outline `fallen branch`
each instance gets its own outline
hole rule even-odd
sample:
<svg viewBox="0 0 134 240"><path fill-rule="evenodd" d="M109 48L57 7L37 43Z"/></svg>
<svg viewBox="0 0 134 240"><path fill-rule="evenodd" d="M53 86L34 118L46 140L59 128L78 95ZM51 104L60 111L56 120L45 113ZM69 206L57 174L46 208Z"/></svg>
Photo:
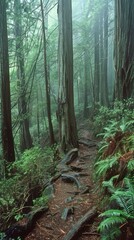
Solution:
<svg viewBox="0 0 134 240"><path fill-rule="evenodd" d="M81 229L85 223L91 220L97 215L97 211L96 207L94 207L90 210L80 219L78 221L72 228L64 238L64 240L73 240Z"/></svg>

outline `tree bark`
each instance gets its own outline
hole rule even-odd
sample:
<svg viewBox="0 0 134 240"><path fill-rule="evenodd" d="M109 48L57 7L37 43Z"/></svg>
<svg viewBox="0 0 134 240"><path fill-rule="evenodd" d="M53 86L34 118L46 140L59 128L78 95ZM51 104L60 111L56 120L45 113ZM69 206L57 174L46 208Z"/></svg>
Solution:
<svg viewBox="0 0 134 240"><path fill-rule="evenodd" d="M22 16L21 5L20 0L15 0L14 3L15 15L14 19L15 27L16 49L17 67L17 76L19 85L18 88L19 92L18 105L19 116L21 120L20 121L20 149L22 153L25 149L30 149L32 146L32 139L30 134L29 125L29 121L27 105L26 98L25 79L24 52L23 44L22 31L22 22L21 20Z"/></svg>
<svg viewBox="0 0 134 240"><path fill-rule="evenodd" d="M100 98L99 94L100 88L99 89L100 81L100 64L99 60L100 62L99 46L99 20L98 16L96 16L94 30L94 101L95 103L99 102L99 96Z"/></svg>
<svg viewBox="0 0 134 240"><path fill-rule="evenodd" d="M9 67L8 48L8 44L7 25L6 4L6 1L0 1L0 52L1 60L0 58L1 68L1 99L2 127L2 137L3 157L7 162L12 162L15 160L14 143L12 129L11 112L11 108L10 89L10 84Z"/></svg>
<svg viewBox="0 0 134 240"><path fill-rule="evenodd" d="M58 106L57 115L59 122L60 139L63 151L64 150L65 151L73 147L78 147L77 129L76 124L75 114L74 107L74 102L73 81L73 53L72 32L72 5L71 0L65 1L67 0L59 0L58 6L59 26L59 89Z"/></svg>
<svg viewBox="0 0 134 240"><path fill-rule="evenodd" d="M130 0L115 0L115 47L114 51L115 65L115 79L116 77L115 86L115 97L119 100L128 99L126 98L133 97L134 95L134 13L133 15L134 9L134 1Z"/></svg>
<svg viewBox="0 0 134 240"><path fill-rule="evenodd" d="M105 0L105 4L103 8L101 10L99 16L100 14L100 99L101 105L106 106L110 105L109 104L108 93L108 0Z"/></svg>
<svg viewBox="0 0 134 240"><path fill-rule="evenodd" d="M48 121L49 130L50 144L53 145L55 143L53 127L52 123L51 114L51 104L50 91L49 74L47 59L46 45L46 41L45 24L44 17L45 17L44 15L43 2L44 1L40 0L41 7L42 21L42 26L43 40L43 44L44 58L44 62L45 78L46 94L47 111Z"/></svg>

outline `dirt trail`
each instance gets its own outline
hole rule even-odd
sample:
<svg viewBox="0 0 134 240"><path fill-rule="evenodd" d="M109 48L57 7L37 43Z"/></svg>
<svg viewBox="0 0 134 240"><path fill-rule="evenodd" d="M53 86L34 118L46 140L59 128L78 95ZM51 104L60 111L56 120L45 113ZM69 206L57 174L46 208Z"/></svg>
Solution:
<svg viewBox="0 0 134 240"><path fill-rule="evenodd" d="M94 190L94 186L92 178L93 169L92 168L93 164L96 154L96 147L90 147L80 144L78 157L69 165L73 169L66 173L76 176L80 186L72 182L63 181L61 177L54 183L54 194L53 198L49 202L49 211L40 218L37 222L35 227L31 233L24 239L31 240L35 239L40 240L64 240L64 238L68 232L77 221L90 209L97 204L97 196ZM85 240L89 239L94 240L99 240L100 238L97 232L98 219L96 219L93 223L89 222L84 226L79 234L76 239L81 240ZM91 139L91 134L84 130L81 133L81 139ZM67 209L70 209L66 219L65 221L66 213Z"/></svg>

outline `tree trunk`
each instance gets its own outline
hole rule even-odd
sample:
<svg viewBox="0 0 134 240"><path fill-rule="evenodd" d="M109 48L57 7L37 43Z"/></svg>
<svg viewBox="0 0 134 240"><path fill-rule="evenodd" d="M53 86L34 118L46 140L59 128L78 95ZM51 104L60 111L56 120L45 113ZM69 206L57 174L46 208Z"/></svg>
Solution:
<svg viewBox="0 0 134 240"><path fill-rule="evenodd" d="M95 100L94 98L95 103L99 102L99 94L100 88L99 90L100 78L100 64L99 60L100 62L99 45L99 20L98 16L96 16L94 30L94 54L95 52L94 57L94 96Z"/></svg>
<svg viewBox="0 0 134 240"><path fill-rule="evenodd" d="M59 27L59 90L58 107L57 116L59 121L60 139L63 151L69 150L67 149L71 148L78 147L77 130L76 126L76 122L74 108L74 102L73 81L73 53L72 32L72 5L71 0L65 1L67 0L59 0L58 5Z"/></svg>
<svg viewBox="0 0 134 240"><path fill-rule="evenodd" d="M88 106L89 108L88 104L89 105L88 101L89 89L89 73L88 69L89 69L88 61L89 63L88 58L87 50L85 50L84 53L84 66L85 74L84 79L85 77L84 92L84 116L85 118L89 117L89 110Z"/></svg>
<svg viewBox="0 0 134 240"><path fill-rule="evenodd" d="M0 1L0 43L1 69L1 100L2 128L2 141L3 153L3 157L7 162L11 162L15 160L14 144L12 131L11 112L11 108L10 91L10 87L9 70L9 66L8 49L8 45L7 26L6 5L6 1Z"/></svg>
<svg viewBox="0 0 134 240"><path fill-rule="evenodd" d="M20 0L15 0L14 2L15 16L14 20L15 24L15 30L16 44L16 48L17 68L17 72L19 93L18 104L19 115L21 120L20 121L20 149L22 153L25 149L30 149L32 146L32 139L30 134L29 125L28 109L27 108L26 98L25 79L24 59L23 39L22 36L22 29L21 16L22 18L21 5Z"/></svg>
<svg viewBox="0 0 134 240"><path fill-rule="evenodd" d="M44 17L43 2L44 1L40 0L41 7L42 21L42 27L43 39L43 43L44 47L43 45L44 55L44 62L45 78L46 92L46 96L47 110L48 122L49 130L50 144L53 145L55 143L53 127L52 123L51 114L51 105L50 90L49 75L47 59L46 44L46 39L45 26Z"/></svg>
<svg viewBox="0 0 134 240"><path fill-rule="evenodd" d="M104 12L104 95L103 93L104 97L104 105L107 106L109 105L108 92L108 72L107 74L108 66L108 0L105 1Z"/></svg>
<svg viewBox="0 0 134 240"><path fill-rule="evenodd" d="M103 106L107 106L109 105L108 94L108 76L107 72L108 66L108 0L106 0L105 3L104 7L100 12L100 99L101 103Z"/></svg>
<svg viewBox="0 0 134 240"><path fill-rule="evenodd" d="M115 87L115 97L119 100L126 99L130 97L134 96L134 12L134 1L130 0L115 0L115 47L114 52L116 76Z"/></svg>

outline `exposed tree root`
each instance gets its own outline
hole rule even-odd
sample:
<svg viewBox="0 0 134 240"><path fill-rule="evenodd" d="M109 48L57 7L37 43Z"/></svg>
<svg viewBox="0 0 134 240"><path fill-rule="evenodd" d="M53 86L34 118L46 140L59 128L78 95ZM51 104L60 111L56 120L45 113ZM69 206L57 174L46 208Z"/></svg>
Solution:
<svg viewBox="0 0 134 240"><path fill-rule="evenodd" d="M78 221L72 228L64 238L64 240L70 240L77 239L74 237L76 237L78 233L81 229L85 223L91 220L95 217L96 217L97 213L97 211L96 207L94 207L86 213L83 217L78 220Z"/></svg>
<svg viewBox="0 0 134 240"><path fill-rule="evenodd" d="M90 140L86 139L79 139L79 144L82 144L90 148L91 147L96 147L97 144L94 142Z"/></svg>

